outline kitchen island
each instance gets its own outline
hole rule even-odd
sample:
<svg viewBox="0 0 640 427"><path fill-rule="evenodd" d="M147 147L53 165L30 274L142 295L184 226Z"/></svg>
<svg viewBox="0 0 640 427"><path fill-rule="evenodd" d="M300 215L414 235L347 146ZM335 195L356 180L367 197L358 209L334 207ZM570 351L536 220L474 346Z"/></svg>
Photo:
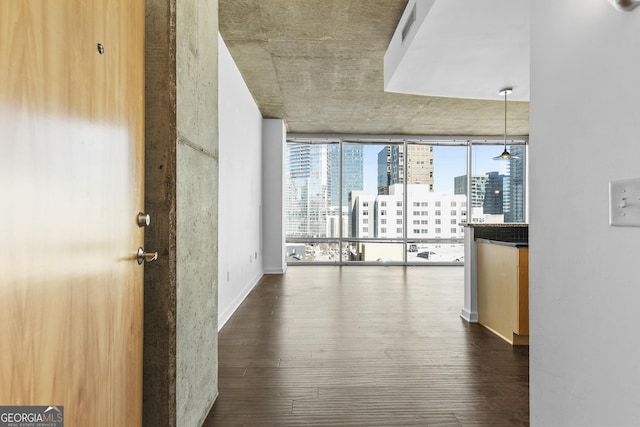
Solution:
<svg viewBox="0 0 640 427"><path fill-rule="evenodd" d="M529 339L528 279L528 242L508 242L484 239L476 239L477 249L477 288L478 322L513 345L528 345Z"/></svg>
<svg viewBox="0 0 640 427"><path fill-rule="evenodd" d="M528 224L486 224L469 224L465 226L465 243L464 304L461 313L461 317L467 321L473 323L479 322L479 293L478 280L480 273L478 263L478 252L479 240L487 240L512 244L519 244L523 249L525 244L528 244ZM522 343L520 335L525 335L517 332L516 342ZM486 273L486 268L483 268L482 274ZM518 328L518 332L525 330ZM528 255L527 257L527 270L528 268ZM513 334L510 341L513 341ZM518 312L523 312L519 308ZM528 309L528 300L526 305Z"/></svg>

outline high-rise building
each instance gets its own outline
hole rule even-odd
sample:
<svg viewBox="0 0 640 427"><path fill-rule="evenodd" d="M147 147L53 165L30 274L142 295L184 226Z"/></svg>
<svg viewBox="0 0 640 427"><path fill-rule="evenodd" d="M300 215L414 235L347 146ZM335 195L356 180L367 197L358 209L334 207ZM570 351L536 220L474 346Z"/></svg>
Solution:
<svg viewBox="0 0 640 427"><path fill-rule="evenodd" d="M484 215L502 215L504 212L504 187L505 175L500 174L499 172L489 172L487 175L487 179L485 189L485 194L483 204L483 211Z"/></svg>
<svg viewBox="0 0 640 427"><path fill-rule="evenodd" d="M330 177L331 157L331 150L339 148L337 146L318 144L287 143L287 159L286 234L290 237L326 237L327 229L326 221L331 205L331 181Z"/></svg>
<svg viewBox="0 0 640 427"><path fill-rule="evenodd" d="M364 186L363 173L363 144L344 143L342 149L342 206L349 206L348 198L349 192L363 190ZM340 153L339 146L335 145L331 152L330 176L331 190L331 206L338 206L340 203L339 199L340 193L340 166L339 159Z"/></svg>
<svg viewBox="0 0 640 427"><path fill-rule="evenodd" d="M340 214L340 146L336 144L319 144L287 143L287 160L286 231L288 237L335 237L338 224L343 214ZM363 146L359 144L344 144L342 151L342 206L347 207L349 203L349 192L363 190Z"/></svg>
<svg viewBox="0 0 640 427"><path fill-rule="evenodd" d="M391 159L391 149L388 145L378 152L377 167L377 194L382 195L388 194L390 182L390 175L391 169L390 165Z"/></svg>
<svg viewBox="0 0 640 427"><path fill-rule="evenodd" d="M483 206L486 188L487 179L487 175L472 175L471 190L471 207L476 208L482 208ZM454 177L454 194L458 194L467 195L467 175Z"/></svg>
<svg viewBox="0 0 640 427"><path fill-rule="evenodd" d="M429 191L433 191L434 175L434 158L433 147L428 145L412 144L407 145L408 157L404 152L404 145L397 144L387 146L385 150L378 152L378 194L388 194L388 187L391 185L404 183L406 165L406 176L408 184L420 184L428 186ZM384 173L385 169L387 173L386 182ZM409 161L404 161L406 157Z"/></svg>
<svg viewBox="0 0 640 427"><path fill-rule="evenodd" d="M521 144L516 146L510 146L509 150L512 155L518 157L517 159L513 158L509 160L507 172L508 172L508 179L505 186L505 202L504 221L508 223L521 223L525 222L525 181L526 147Z"/></svg>

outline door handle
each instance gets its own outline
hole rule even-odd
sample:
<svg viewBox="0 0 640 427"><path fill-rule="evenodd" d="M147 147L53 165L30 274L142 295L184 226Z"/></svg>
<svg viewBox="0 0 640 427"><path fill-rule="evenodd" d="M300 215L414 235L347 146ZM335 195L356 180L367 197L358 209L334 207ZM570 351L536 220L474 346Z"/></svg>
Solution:
<svg viewBox="0 0 640 427"><path fill-rule="evenodd" d="M137 223L138 227L142 227L149 226L150 224L150 215L142 212L139 212L137 216Z"/></svg>
<svg viewBox="0 0 640 427"><path fill-rule="evenodd" d="M143 262L152 262L158 259L158 253L156 252L150 253L146 253L142 247L139 247L137 253L137 261L140 266Z"/></svg>

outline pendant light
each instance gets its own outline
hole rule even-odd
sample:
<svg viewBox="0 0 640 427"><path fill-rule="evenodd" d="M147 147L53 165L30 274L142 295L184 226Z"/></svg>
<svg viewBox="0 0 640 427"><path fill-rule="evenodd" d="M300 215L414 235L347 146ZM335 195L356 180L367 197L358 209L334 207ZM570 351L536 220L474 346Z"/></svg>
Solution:
<svg viewBox="0 0 640 427"><path fill-rule="evenodd" d="M638 0L609 0L609 1L613 7L620 11L627 12L631 11L640 5L640 1Z"/></svg>
<svg viewBox="0 0 640 427"><path fill-rule="evenodd" d="M509 87L508 88L504 88L499 91L499 94L504 96L504 150L501 155L492 158L495 160L502 160L519 159L519 156L512 155L508 152L506 147L507 129L507 95L512 93L513 89Z"/></svg>

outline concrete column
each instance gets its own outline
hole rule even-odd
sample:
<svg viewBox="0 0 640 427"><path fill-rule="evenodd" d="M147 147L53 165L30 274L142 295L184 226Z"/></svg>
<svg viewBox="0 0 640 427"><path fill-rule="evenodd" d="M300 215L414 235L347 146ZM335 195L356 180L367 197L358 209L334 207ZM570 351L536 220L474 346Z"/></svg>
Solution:
<svg viewBox="0 0 640 427"><path fill-rule="evenodd" d="M284 173L286 146L286 132L284 122L280 119L264 119L263 124L263 163L262 167L263 179L263 251L264 273L269 274L281 274L285 272L287 267L285 256L285 179Z"/></svg>
<svg viewBox="0 0 640 427"><path fill-rule="evenodd" d="M153 220L146 232L145 248L159 253L159 260L145 267L145 295L143 425L181 426L202 424L217 395L217 198L218 190L217 61L217 0L207 1L179 2L175 0L146 0L145 47L146 91L145 97L146 131L145 205Z"/></svg>

